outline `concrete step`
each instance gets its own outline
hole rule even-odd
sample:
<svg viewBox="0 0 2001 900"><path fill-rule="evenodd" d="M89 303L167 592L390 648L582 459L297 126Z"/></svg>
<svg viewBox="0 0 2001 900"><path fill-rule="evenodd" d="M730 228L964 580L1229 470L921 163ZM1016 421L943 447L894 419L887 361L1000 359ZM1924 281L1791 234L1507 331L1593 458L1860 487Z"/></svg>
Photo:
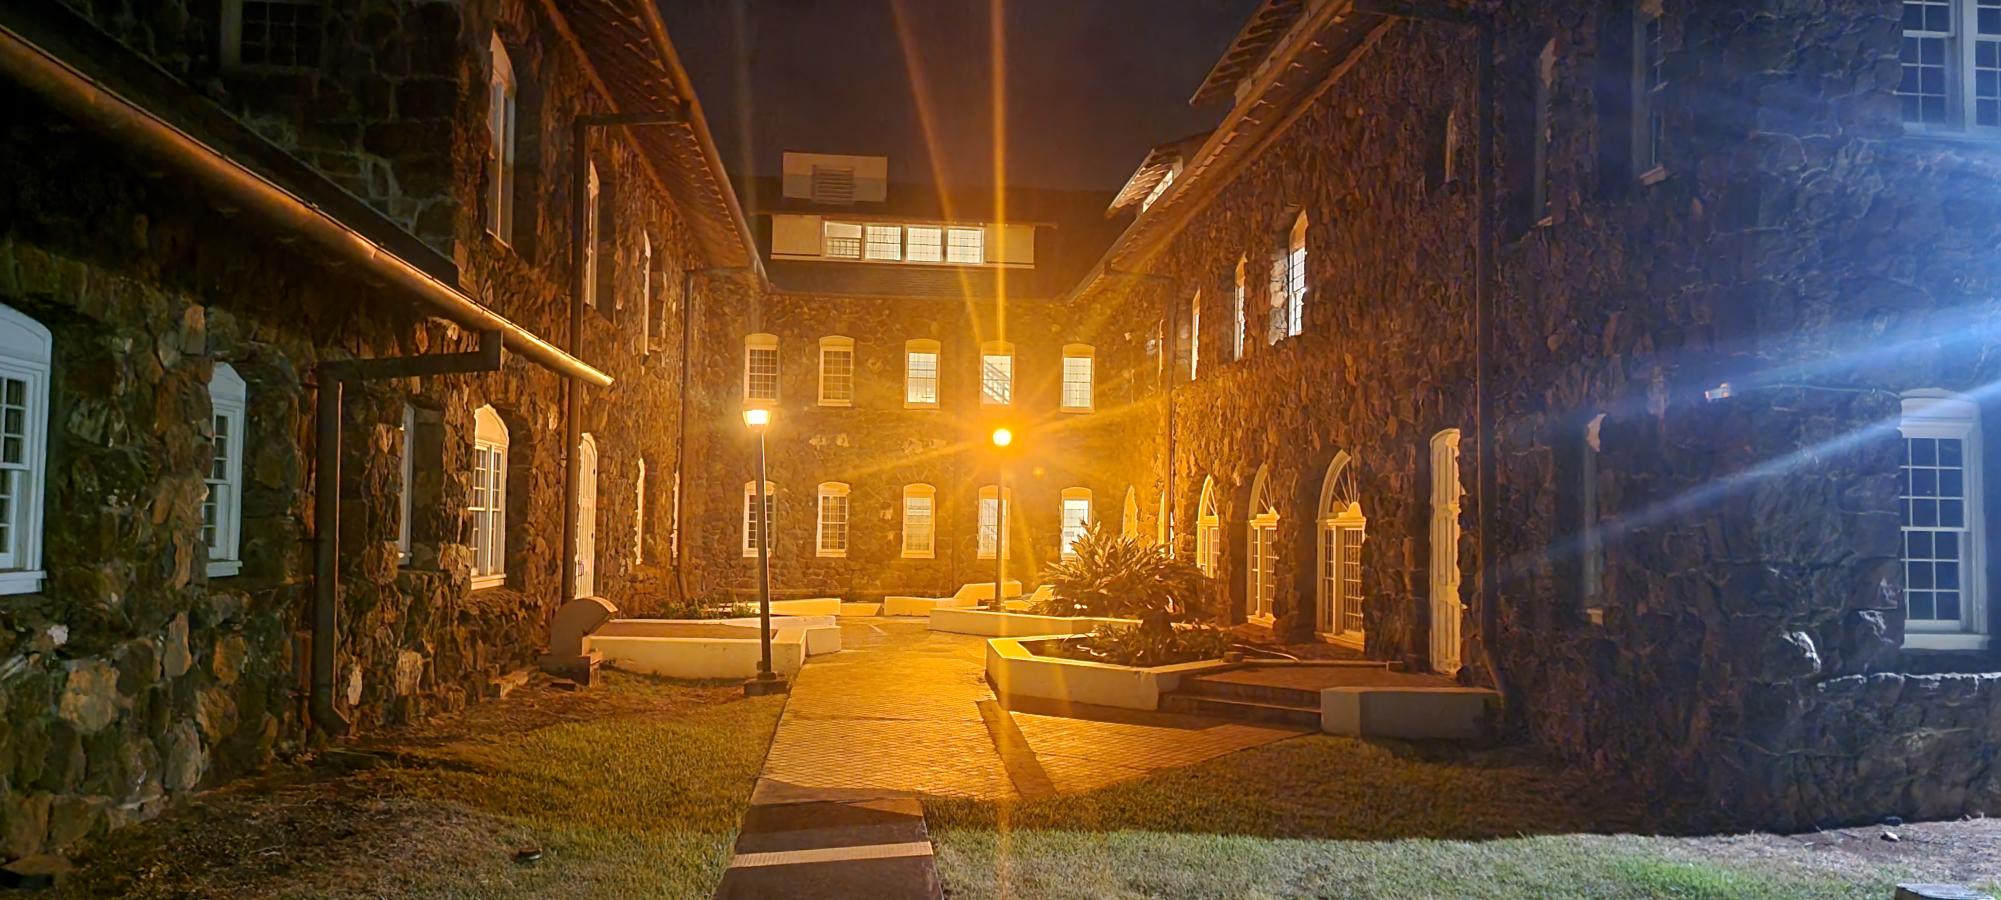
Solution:
<svg viewBox="0 0 2001 900"><path fill-rule="evenodd" d="M1196 677L1183 680L1177 692L1203 697L1282 706L1318 709L1320 701L1318 690L1274 685L1256 684Z"/></svg>
<svg viewBox="0 0 2001 900"><path fill-rule="evenodd" d="M1310 706L1270 703L1203 695L1178 691L1161 695L1161 710L1236 720L1288 725L1315 730L1320 728L1321 716L1318 705Z"/></svg>

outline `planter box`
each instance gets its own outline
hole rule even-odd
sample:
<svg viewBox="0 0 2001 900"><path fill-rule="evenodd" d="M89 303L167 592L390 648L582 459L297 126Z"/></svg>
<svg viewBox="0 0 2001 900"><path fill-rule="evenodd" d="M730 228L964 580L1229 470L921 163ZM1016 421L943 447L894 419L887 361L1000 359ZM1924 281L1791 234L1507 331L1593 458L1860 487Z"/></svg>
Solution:
<svg viewBox="0 0 2001 900"><path fill-rule="evenodd" d="M997 693L1003 696L1018 696L1073 703L1152 711L1158 709L1160 696L1179 687L1182 678L1230 667L1221 659L1146 668L1131 667L1037 655L1024 645L1032 642L1018 638L997 638L987 641L987 674ZM1067 635L1044 636L1053 640Z"/></svg>
<svg viewBox="0 0 2001 900"><path fill-rule="evenodd" d="M993 581L967 583L950 597L885 596L882 614L888 616L926 616L934 609L970 607L993 598L994 590ZM1010 596L1017 597L1022 594L1022 584L1015 580L1007 580L1002 583L1003 599Z"/></svg>
<svg viewBox="0 0 2001 900"><path fill-rule="evenodd" d="M809 598L811 599L774 600L771 604L772 615L803 616L835 616L840 614L841 601L837 598Z"/></svg>
<svg viewBox="0 0 2001 900"><path fill-rule="evenodd" d="M1488 689L1456 687L1336 687L1321 689L1321 730L1331 734L1358 737L1417 739L1477 740L1487 736L1491 708L1498 706L1498 694Z"/></svg>
<svg viewBox="0 0 2001 900"><path fill-rule="evenodd" d="M837 614L842 617L874 617L882 614L883 603L844 602L839 602Z"/></svg>
<svg viewBox="0 0 2001 900"><path fill-rule="evenodd" d="M1136 625L1138 620L1091 617L1062 617L1035 615L1022 612L961 608L936 608L929 613L930 630L989 637L1026 637L1088 633L1105 624Z"/></svg>
<svg viewBox="0 0 2001 900"><path fill-rule="evenodd" d="M763 652L758 638L759 620L753 617L712 620L616 619L606 623L586 641L587 648L599 651L611 663L621 669L686 679L744 679L755 675ZM798 672L807 657L840 651L840 631L831 615L773 617L772 662L774 671L789 675Z"/></svg>

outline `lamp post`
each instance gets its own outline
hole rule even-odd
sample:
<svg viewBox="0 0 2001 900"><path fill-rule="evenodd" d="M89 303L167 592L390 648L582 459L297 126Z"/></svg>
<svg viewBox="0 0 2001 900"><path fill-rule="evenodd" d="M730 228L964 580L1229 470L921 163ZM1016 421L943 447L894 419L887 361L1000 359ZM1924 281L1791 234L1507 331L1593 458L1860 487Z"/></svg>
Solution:
<svg viewBox="0 0 2001 900"><path fill-rule="evenodd" d="M771 607L769 583L769 558L768 553L770 524L769 501L766 492L766 466L765 433L771 418L771 410L764 408L748 408L742 413L745 423L757 437L758 442L756 478L753 513L757 524L758 582L761 657L757 675L744 683L745 696L758 696L787 692L786 681L773 671L771 645Z"/></svg>
<svg viewBox="0 0 2001 900"><path fill-rule="evenodd" d="M1014 439L1011 430L1005 427L998 427L993 431L991 438L997 458L996 535L995 557L996 563L994 590L990 608L998 610L1005 608L1004 597L1004 578L1006 554L1007 516L1007 472L1005 452Z"/></svg>

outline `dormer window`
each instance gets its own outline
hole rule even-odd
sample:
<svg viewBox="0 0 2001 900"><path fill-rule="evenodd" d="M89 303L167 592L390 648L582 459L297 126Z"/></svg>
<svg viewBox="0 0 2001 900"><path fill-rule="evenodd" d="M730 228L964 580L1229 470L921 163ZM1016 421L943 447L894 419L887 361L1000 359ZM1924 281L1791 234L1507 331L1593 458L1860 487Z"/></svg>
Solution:
<svg viewBox="0 0 2001 900"><path fill-rule="evenodd" d="M907 229L907 245L906 260L913 262L940 262L944 260L943 229L935 226L913 226Z"/></svg>
<svg viewBox="0 0 2001 900"><path fill-rule="evenodd" d="M798 216L778 216L774 226L773 252L777 257L793 258L929 264L962 265L984 265L1000 262L988 257L985 226L957 226L882 222L822 221L801 230ZM813 226L819 229L817 252L813 242ZM1022 264L1032 262L1031 254L1020 254Z"/></svg>
<svg viewBox="0 0 2001 900"><path fill-rule="evenodd" d="M902 259L902 227L897 225L879 225L872 224L864 226L865 235L864 256L867 260L881 261L897 261Z"/></svg>
<svg viewBox="0 0 2001 900"><path fill-rule="evenodd" d="M826 222L823 227L823 252L826 257L840 259L861 259L863 230L862 226L856 223Z"/></svg>
<svg viewBox="0 0 2001 900"><path fill-rule="evenodd" d="M984 230L977 228L952 228L947 230L947 261L956 264L976 265L983 264L986 260L984 249Z"/></svg>

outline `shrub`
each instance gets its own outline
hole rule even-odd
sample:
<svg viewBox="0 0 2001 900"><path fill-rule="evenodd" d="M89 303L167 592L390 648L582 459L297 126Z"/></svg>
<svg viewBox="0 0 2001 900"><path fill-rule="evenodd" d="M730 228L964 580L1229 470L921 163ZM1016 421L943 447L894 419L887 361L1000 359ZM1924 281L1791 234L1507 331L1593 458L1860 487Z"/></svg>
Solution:
<svg viewBox="0 0 2001 900"><path fill-rule="evenodd" d="M1211 626L1195 625L1152 627L1143 624L1134 626L1105 626L1092 633L1065 639L1056 645L1049 654L1066 658L1137 667L1149 667L1221 658L1230 647L1231 639L1227 633Z"/></svg>
<svg viewBox="0 0 2001 900"><path fill-rule="evenodd" d="M1053 588L1054 598L1036 611L1046 615L1133 618L1161 626L1173 621L1199 618L1206 615L1207 577L1190 564L1169 557L1162 548L1115 534L1094 523L1074 545L1074 557L1047 565L1042 579Z"/></svg>

